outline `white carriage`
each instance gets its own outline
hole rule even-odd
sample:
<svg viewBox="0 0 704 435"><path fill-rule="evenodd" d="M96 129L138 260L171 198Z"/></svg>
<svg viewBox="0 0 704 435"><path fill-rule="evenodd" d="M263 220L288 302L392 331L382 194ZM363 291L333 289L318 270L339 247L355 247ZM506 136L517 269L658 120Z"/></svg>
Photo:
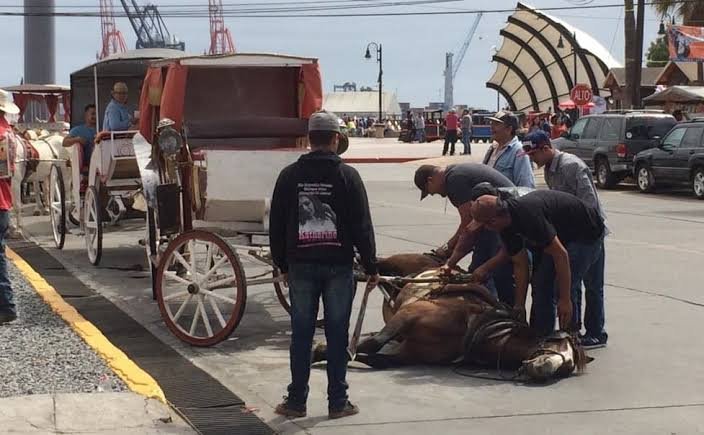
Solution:
<svg viewBox="0 0 704 435"><path fill-rule="evenodd" d="M245 308L248 286L273 282L280 302L288 310L287 296L278 284L277 272L268 255L268 213L271 193L280 170L307 151L307 118L322 105L322 89L317 59L262 54L237 54L232 55L192 57L154 62L148 72L142 92L140 132L134 140L148 206L148 254L152 268L152 285L165 323L176 336L192 345L209 346L226 339L239 324Z"/></svg>
<svg viewBox="0 0 704 435"><path fill-rule="evenodd" d="M66 220L70 220L75 225L79 225L84 233L88 258L93 265L98 265L101 259L103 230L126 218L144 219L145 207L140 207L141 180L132 142L136 130L124 131L101 132L100 128L103 123L102 114L111 98L111 90L115 82L125 82L131 91L133 98L139 93L149 62L154 60L184 56L182 51L161 49L141 49L111 56L71 74L71 127L83 122L84 106L91 103L96 105L98 134L89 161L84 157L82 146L74 145L71 151L70 201L65 175L58 172L51 179L52 227L57 247L61 250L67 229ZM133 110L139 106L132 103Z"/></svg>

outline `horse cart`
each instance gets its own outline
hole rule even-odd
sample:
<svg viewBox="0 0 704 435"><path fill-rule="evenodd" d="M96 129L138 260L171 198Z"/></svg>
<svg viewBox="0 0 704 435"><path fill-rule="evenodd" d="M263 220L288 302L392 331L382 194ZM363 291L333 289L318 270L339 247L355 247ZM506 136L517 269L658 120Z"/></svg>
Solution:
<svg viewBox="0 0 704 435"><path fill-rule="evenodd" d="M148 209L147 254L151 265L153 291L166 325L181 340L196 346L211 346L229 337L242 318L247 298L247 287L259 284L274 284L279 301L288 310L287 296L279 284L278 273L271 260L268 247L268 217L271 193L280 170L307 152L307 118L322 106L322 87L317 59L275 55L238 53L233 55L189 57L152 62L144 80L140 102L140 130L133 140Z"/></svg>
<svg viewBox="0 0 704 435"><path fill-rule="evenodd" d="M33 190L35 204L34 215L45 214L48 207L50 212L47 184L54 167L63 174L67 173L68 152L62 147L62 141L67 131L66 122L56 121L59 100L63 102L66 117L68 114L67 105L69 90L67 86L38 84L23 84L2 88L13 95L13 100L20 110L19 117L10 138L9 155L10 163L9 168L12 176L13 196L15 204L16 225L19 230L22 226L20 204L31 186Z"/></svg>
<svg viewBox="0 0 704 435"><path fill-rule="evenodd" d="M80 227L85 236L88 258L93 265L98 265L101 259L103 232L107 227L113 227L120 221L131 218L144 219L145 208L140 207L141 181L132 143L136 130L100 132L100 128L103 123L102 112L111 99L111 90L115 82L125 82L135 95L141 87L149 62L153 60L183 56L183 52L177 50L155 49L141 49L111 56L71 74L71 128L84 122L84 107L90 103L96 106L97 119L96 128L99 132L89 156L84 154L84 148L79 145L72 146L70 153L70 175L56 164L51 172L49 193L51 226L55 244L58 249L62 249L67 231L67 220Z"/></svg>

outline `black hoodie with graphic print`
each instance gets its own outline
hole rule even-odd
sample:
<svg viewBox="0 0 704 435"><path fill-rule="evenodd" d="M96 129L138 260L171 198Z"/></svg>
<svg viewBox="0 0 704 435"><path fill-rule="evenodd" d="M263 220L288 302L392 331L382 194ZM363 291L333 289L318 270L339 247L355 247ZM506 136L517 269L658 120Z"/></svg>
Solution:
<svg viewBox="0 0 704 435"><path fill-rule="evenodd" d="M361 257L362 264L367 274L377 274L375 238L365 187L357 171L341 161L340 157L331 152L314 151L300 157L298 161L283 169L278 177L272 198L269 227L271 252L275 264L286 274L290 263L304 263L351 264L355 246Z"/></svg>

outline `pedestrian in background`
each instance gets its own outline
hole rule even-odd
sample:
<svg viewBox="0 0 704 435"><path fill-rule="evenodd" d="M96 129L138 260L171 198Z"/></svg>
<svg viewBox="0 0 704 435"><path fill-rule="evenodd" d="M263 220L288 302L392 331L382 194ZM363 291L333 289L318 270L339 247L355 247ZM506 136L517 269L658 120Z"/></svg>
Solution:
<svg viewBox="0 0 704 435"><path fill-rule="evenodd" d="M416 137L419 143L423 143L426 139L425 134L425 119L422 113L418 113L415 118L414 123L415 123Z"/></svg>
<svg viewBox="0 0 704 435"><path fill-rule="evenodd" d="M446 126L444 146L442 155L445 156L448 151L448 146L450 146L450 156L454 155L455 151L455 145L458 139L459 119L454 108L451 108L449 112L445 119L445 128Z"/></svg>
<svg viewBox="0 0 704 435"><path fill-rule="evenodd" d="M468 109L464 109L461 124L462 136L462 140L464 147L463 155L471 155L472 128L472 117Z"/></svg>
<svg viewBox="0 0 704 435"><path fill-rule="evenodd" d="M522 144L516 135L518 127L518 120L511 112L501 111L488 118L491 123L492 138L494 142L489 148L482 162L496 169L504 175L517 186L535 188L534 176L530 160L527 155L522 155Z"/></svg>
<svg viewBox="0 0 704 435"><path fill-rule="evenodd" d="M348 400L346 377L348 357L347 351L349 322L356 286L353 271L354 247L359 252L362 265L369 276L368 289L378 284L374 232L365 187L357 171L343 162L339 156L348 148L348 140L341 132L335 115L323 110L312 115L308 126L311 151L280 172L272 198L270 217L270 243L273 260L282 273L284 285L288 285L291 302L291 330L290 365L292 378L285 401L277 406L275 413L289 417L305 417L309 383L312 345L320 297L323 301L327 344L328 409L330 418L338 418L358 413L359 409Z"/></svg>
<svg viewBox="0 0 704 435"><path fill-rule="evenodd" d="M12 207L11 183L9 175L9 157L8 153L9 145L9 137L12 128L6 119L5 114L13 115L17 114L21 111L11 100L11 95L4 90L0 90L0 155L0 159L5 160L6 174L1 174L0 181L0 325L8 323L17 319L16 308L13 299L13 293L7 270L7 260L5 254L5 238L7 234L10 223L10 211Z"/></svg>

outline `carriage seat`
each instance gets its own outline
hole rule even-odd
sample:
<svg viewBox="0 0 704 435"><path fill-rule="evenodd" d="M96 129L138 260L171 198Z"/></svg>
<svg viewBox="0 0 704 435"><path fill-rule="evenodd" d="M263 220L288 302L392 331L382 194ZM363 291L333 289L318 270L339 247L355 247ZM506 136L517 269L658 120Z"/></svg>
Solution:
<svg viewBox="0 0 704 435"><path fill-rule="evenodd" d="M246 148L250 147L268 149L289 146L295 146L295 138L307 136L307 123L305 119L285 117L258 116L256 117L240 117L224 120L208 120L186 121L186 133L189 146L192 150L200 148Z"/></svg>

